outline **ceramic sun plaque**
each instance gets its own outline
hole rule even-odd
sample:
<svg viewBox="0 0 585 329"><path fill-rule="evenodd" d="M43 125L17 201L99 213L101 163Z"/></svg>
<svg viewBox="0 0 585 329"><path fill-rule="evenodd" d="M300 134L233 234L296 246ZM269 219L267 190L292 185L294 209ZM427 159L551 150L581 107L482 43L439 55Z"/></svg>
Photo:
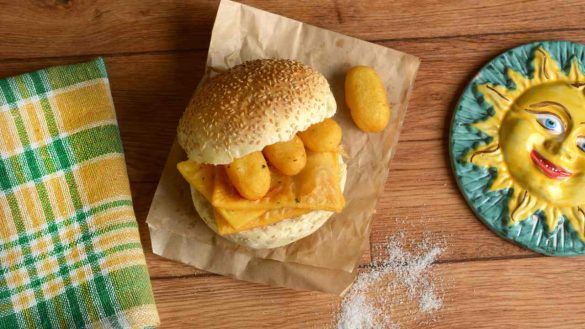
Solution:
<svg viewBox="0 0 585 329"><path fill-rule="evenodd" d="M450 152L457 181L467 201L478 217L498 235L543 254L561 256L585 254L585 45L562 41L549 41L528 44L509 50L486 65L466 88L456 108L450 134Z"/></svg>

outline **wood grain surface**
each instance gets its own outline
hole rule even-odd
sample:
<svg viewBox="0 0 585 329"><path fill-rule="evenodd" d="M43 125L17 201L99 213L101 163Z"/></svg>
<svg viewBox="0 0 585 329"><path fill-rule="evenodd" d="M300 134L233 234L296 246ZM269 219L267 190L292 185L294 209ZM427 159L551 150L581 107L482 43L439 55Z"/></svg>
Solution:
<svg viewBox="0 0 585 329"><path fill-rule="evenodd" d="M475 218L459 193L450 169L447 151L447 134L454 104L470 78L491 58L511 47L535 40L560 39L585 42L584 1L397 1L304 0L286 1L253 0L245 2L259 8L416 55L422 63L385 190L380 199L371 239L373 255L377 259L376 247L397 231L405 231L408 239L416 240L427 234L444 237L447 247L435 269L445 281L445 303L437 321L429 324L413 322L398 310L395 315L406 328L585 328L585 318L581 314L585 301L585 289L581 282L585 260L578 258L547 258L518 247L495 236ZM148 231L144 221L180 116L203 72L207 47L218 1L160 1L146 0L106 1L72 0L16 1L0 0L0 77L8 76L52 65L76 62L100 55L106 59L122 136L142 239L164 328L333 328L341 298L314 292L301 292L236 281L158 257L152 253Z"/></svg>

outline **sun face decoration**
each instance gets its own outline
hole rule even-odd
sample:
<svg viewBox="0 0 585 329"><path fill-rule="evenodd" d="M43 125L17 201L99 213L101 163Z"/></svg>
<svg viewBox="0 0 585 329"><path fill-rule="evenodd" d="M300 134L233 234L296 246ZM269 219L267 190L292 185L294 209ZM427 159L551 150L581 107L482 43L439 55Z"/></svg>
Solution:
<svg viewBox="0 0 585 329"><path fill-rule="evenodd" d="M543 48L539 47L535 51L534 59L532 63L533 73L530 79L508 67L507 76L516 85L513 90L501 85L489 84L478 85L477 89L496 113L485 120L471 125L492 138L490 143L471 150L465 156L465 160L480 167L497 168L497 174L490 186L491 191L510 189L511 195L507 202L508 217L510 226L539 214L545 221L549 232L553 232L564 217L577 233L581 241L585 241L585 78L576 59L572 60L570 68L566 71L562 70Z"/></svg>

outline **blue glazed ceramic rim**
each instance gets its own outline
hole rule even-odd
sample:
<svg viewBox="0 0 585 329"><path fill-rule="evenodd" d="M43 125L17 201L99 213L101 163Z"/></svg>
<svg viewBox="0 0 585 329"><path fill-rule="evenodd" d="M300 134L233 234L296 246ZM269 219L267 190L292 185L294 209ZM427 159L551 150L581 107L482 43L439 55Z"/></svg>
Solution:
<svg viewBox="0 0 585 329"><path fill-rule="evenodd" d="M572 256L585 254L585 244L569 224L565 217L561 219L556 229L549 233L544 223L543 214L538 212L529 218L508 227L508 216L507 202L512 190L489 191L492 180L497 176L496 168L481 168L463 160L463 156L480 145L489 143L491 138L470 125L486 119L494 113L492 106L484 101L483 97L477 90L478 85L488 83L505 86L509 89L515 88L513 83L506 75L508 67L528 77L532 76L533 70L532 64L536 48L541 47L549 53L563 71L568 72L572 60L576 59L582 72L585 72L585 45L566 41L542 41L525 44L509 50L501 54L486 64L470 82L460 98L453 115L449 137L449 150L452 168L459 188L468 204L476 215L484 224L501 237L536 252L552 256Z"/></svg>

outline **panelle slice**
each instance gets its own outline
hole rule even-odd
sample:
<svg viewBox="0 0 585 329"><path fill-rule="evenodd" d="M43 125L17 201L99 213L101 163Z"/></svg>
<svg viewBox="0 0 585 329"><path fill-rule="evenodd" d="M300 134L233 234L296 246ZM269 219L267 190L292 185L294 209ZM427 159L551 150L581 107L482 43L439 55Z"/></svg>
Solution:
<svg viewBox="0 0 585 329"><path fill-rule="evenodd" d="M259 216L255 218L247 220L246 222L241 221L239 222L240 226L236 228L224 217L215 210L215 218L219 233L222 235L233 234L259 227L270 225L289 218L294 218L305 214L311 212L311 210L292 208L279 208L281 209L276 209L265 211ZM253 212L251 211L234 211L237 212ZM233 222L236 217L231 217Z"/></svg>
<svg viewBox="0 0 585 329"><path fill-rule="evenodd" d="M219 225L219 218L220 218L229 224L230 227L236 230L240 230L244 227L250 222L253 221L268 211L263 209L257 210L232 210L214 207L214 212L217 223L221 234L221 225Z"/></svg>
<svg viewBox="0 0 585 329"><path fill-rule="evenodd" d="M201 164L191 160L180 162L176 165L178 170L188 183L192 186L208 200L210 200L214 190L215 174L215 169L213 165Z"/></svg>
<svg viewBox="0 0 585 329"><path fill-rule="evenodd" d="M190 160L179 163L177 167L186 180L213 205L216 222L220 234L230 234L275 223L284 219L296 217L314 210L338 211L343 208L345 201L338 182L340 174L339 161L339 154L331 152L308 152L307 157L307 166L296 176L285 176L272 169L271 187L267 195L259 200L253 201L242 198L230 183L223 166L215 166L198 163Z"/></svg>

